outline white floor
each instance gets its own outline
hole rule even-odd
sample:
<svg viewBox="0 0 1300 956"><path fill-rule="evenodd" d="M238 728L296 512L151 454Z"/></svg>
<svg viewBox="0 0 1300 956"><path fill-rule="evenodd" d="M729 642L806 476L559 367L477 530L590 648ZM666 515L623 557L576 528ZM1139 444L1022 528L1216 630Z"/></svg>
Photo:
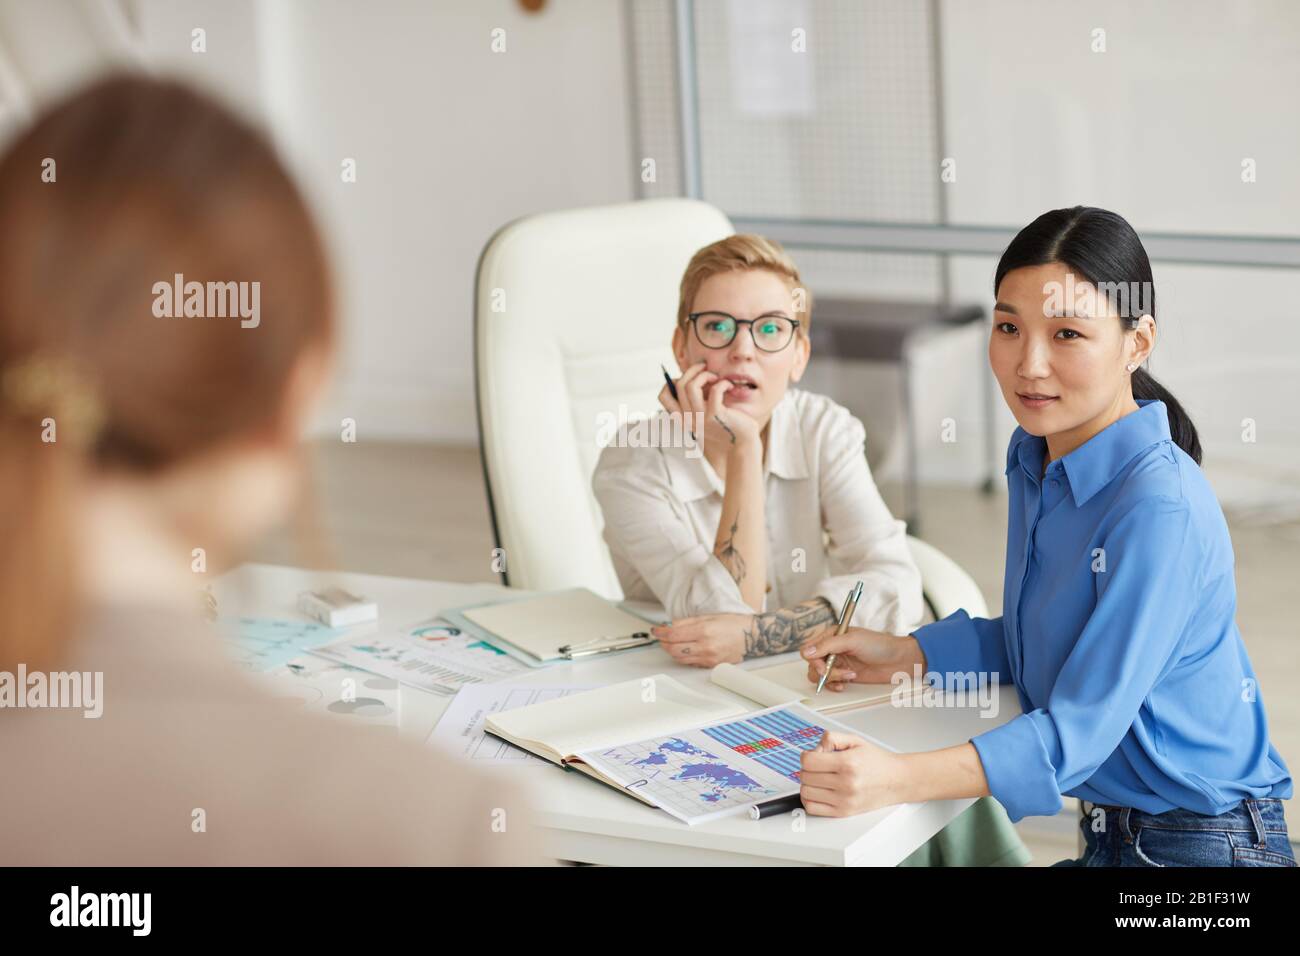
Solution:
<svg viewBox="0 0 1300 956"><path fill-rule="evenodd" d="M477 448L420 444L327 442L312 448L316 493L315 516L305 515L306 533L287 530L264 543L255 560L306 565L312 553L331 567L372 573L460 581L496 581L491 568L492 533ZM1284 689L1300 685L1300 656L1294 652L1295 627L1292 608L1300 561L1300 524L1249 527L1229 517L1238 567L1238 620L1267 702L1272 740L1290 767L1300 760L1300 696ZM1001 494L987 497L970 488L930 486L922 489L922 537L961 563L981 586L993 613L1000 613L1005 539L1005 499ZM1038 866L1075 856L1077 808L1069 799L1059 818L1022 820L1018 827ZM884 485L885 496L897 513L902 510L898 489ZM1298 833L1299 820L1288 820L1292 834Z"/></svg>

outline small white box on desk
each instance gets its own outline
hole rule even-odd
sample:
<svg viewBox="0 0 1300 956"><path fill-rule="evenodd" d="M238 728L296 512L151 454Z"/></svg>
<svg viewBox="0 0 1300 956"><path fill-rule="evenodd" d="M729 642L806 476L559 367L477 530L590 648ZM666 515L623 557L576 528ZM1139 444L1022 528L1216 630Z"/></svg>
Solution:
<svg viewBox="0 0 1300 956"><path fill-rule="evenodd" d="M378 616L377 604L337 587L330 586L312 591L301 592L298 601L299 611L332 628L343 627L376 620Z"/></svg>

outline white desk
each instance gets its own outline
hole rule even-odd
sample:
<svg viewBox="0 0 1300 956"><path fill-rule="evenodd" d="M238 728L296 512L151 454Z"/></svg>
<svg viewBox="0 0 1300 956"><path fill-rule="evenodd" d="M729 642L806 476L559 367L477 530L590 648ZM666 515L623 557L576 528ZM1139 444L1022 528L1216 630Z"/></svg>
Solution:
<svg viewBox="0 0 1300 956"><path fill-rule="evenodd" d="M616 865L896 865L972 803L969 799L901 805L850 818L837 819L780 815L760 821L732 818L692 827L582 775L542 765L494 768L494 772L525 775L533 787L549 851L560 860ZM400 629L451 608L489 601L507 589L488 584L459 584L356 574L325 574L278 566L249 564L221 577L214 587L224 615L293 617L297 593L325 582L336 583L378 601L382 629ZM997 717L985 717L975 708L897 708L881 705L837 715L835 719L906 752L955 745L1016 716L1021 711L1013 687L1000 687ZM677 665L665 652L654 646L584 661L558 664L521 675L522 680L550 683L612 683L666 672L699 691L740 700L709 681L707 670ZM402 686L400 702L400 733L422 743L444 710L449 699Z"/></svg>

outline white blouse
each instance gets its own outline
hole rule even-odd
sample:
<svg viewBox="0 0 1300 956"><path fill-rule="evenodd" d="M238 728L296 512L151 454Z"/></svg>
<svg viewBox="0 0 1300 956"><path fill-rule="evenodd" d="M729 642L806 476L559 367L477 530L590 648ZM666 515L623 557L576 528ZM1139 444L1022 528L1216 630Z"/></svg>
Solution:
<svg viewBox="0 0 1300 956"><path fill-rule="evenodd" d="M838 614L850 588L860 578L865 587L852 624L906 635L922 622L923 608L920 576L906 544L905 522L894 519L873 482L865 455L865 427L850 412L827 397L791 388L772 412L764 465L766 517L769 544L767 610L787 607L815 597L825 598ZM698 447L628 447L626 428L601 454L593 478L593 490L603 512L605 539L627 600L658 601L674 619L707 613L753 613L728 570L712 552L726 488ZM662 428L640 430L655 435L672 435L667 412L660 411Z"/></svg>

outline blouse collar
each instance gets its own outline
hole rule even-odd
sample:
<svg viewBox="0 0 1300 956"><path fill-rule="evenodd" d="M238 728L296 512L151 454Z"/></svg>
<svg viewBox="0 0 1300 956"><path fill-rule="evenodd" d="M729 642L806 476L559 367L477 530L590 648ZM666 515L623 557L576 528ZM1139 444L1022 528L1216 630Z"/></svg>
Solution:
<svg viewBox="0 0 1300 956"><path fill-rule="evenodd" d="M1139 410L1127 414L1069 453L1049 465L1048 473L1057 468L1065 471L1076 506L1081 506L1121 473L1134 458L1154 445L1171 440L1166 407L1162 401L1151 399L1136 400ZM1047 450L1044 437L1031 435L1018 426L1009 445L1006 470L1007 475L1018 463L1037 483L1042 472L1042 463Z"/></svg>

